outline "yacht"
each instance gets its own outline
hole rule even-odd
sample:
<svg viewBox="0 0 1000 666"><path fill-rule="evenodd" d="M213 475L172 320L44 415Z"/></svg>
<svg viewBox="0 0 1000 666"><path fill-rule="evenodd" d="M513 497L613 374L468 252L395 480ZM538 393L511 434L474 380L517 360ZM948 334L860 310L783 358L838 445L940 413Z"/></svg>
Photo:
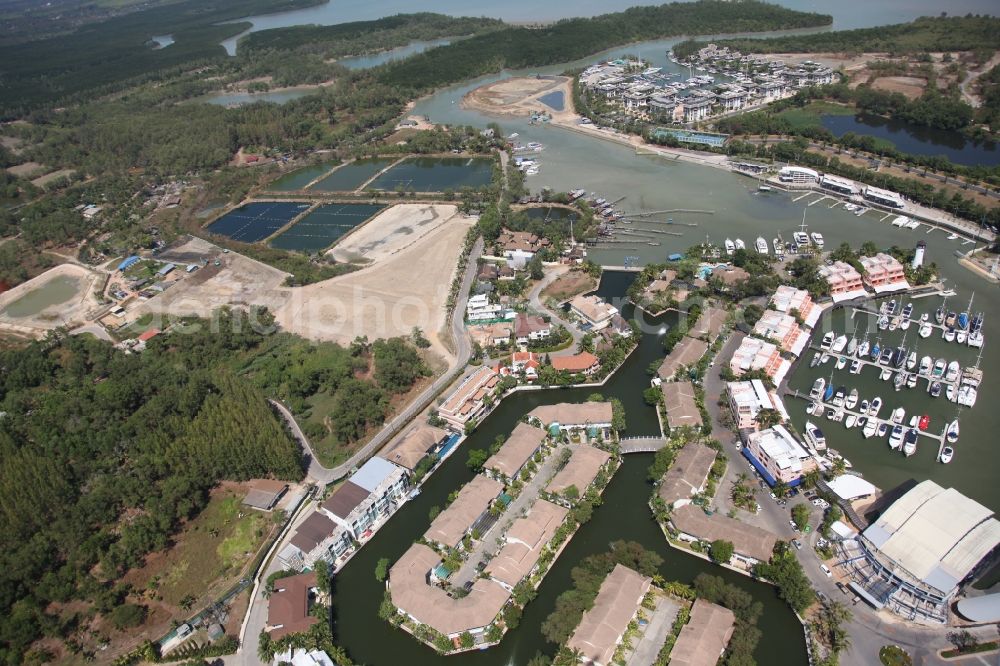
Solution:
<svg viewBox="0 0 1000 666"><path fill-rule="evenodd" d="M838 407L844 405L846 392L844 387L840 387L836 389L832 402L832 403Z"/></svg>
<svg viewBox="0 0 1000 666"><path fill-rule="evenodd" d="M870 404L868 400L864 399L866 400L861 400L860 404L858 407L858 411L863 415L868 415L869 413Z"/></svg>
<svg viewBox="0 0 1000 666"><path fill-rule="evenodd" d="M954 449L950 446L945 446L942 450L939 459L941 463L945 464L950 463L953 457L954 453Z"/></svg>
<svg viewBox="0 0 1000 666"><path fill-rule="evenodd" d="M914 352L910 352L906 359L905 365L906 369L912 371L917 365L917 355L915 351Z"/></svg>
<svg viewBox="0 0 1000 666"><path fill-rule="evenodd" d="M905 347L900 346L895 349L892 358L892 364L896 369L901 368L905 365L907 357L907 351Z"/></svg>
<svg viewBox="0 0 1000 666"><path fill-rule="evenodd" d="M955 339L958 344L967 344L968 335L967 330L959 329L956 333L956 337Z"/></svg>
<svg viewBox="0 0 1000 666"><path fill-rule="evenodd" d="M866 337L860 344L857 349L857 357L862 358L869 354L870 346Z"/></svg>
<svg viewBox="0 0 1000 666"><path fill-rule="evenodd" d="M952 327L947 327L942 334L942 338L947 342L951 342L955 341L956 337L956 330Z"/></svg>
<svg viewBox="0 0 1000 666"><path fill-rule="evenodd" d="M946 438L947 442L952 444L957 442L959 435L959 423L957 419L951 422L948 426L946 432Z"/></svg>
<svg viewBox="0 0 1000 666"><path fill-rule="evenodd" d="M878 318L877 325L879 330L887 330L890 325L890 319L887 315L883 314Z"/></svg>
<svg viewBox="0 0 1000 666"><path fill-rule="evenodd" d="M904 428L900 425L895 425L892 429L892 431L889 437L889 445L892 450L899 450L902 446L903 442Z"/></svg>
<svg viewBox="0 0 1000 666"><path fill-rule="evenodd" d="M945 382L952 382L956 381L959 375L960 371L960 366L958 362L953 360L948 364L947 369L945 376Z"/></svg>
<svg viewBox="0 0 1000 666"><path fill-rule="evenodd" d="M739 238L735 239L735 249L738 250L745 250L746 246L743 240Z"/></svg>
<svg viewBox="0 0 1000 666"><path fill-rule="evenodd" d="M925 313L921 314L920 318L920 322L923 323L928 322L929 318L929 314L925 312Z"/></svg>
<svg viewBox="0 0 1000 666"><path fill-rule="evenodd" d="M825 243L822 234L816 232L811 233L811 238L816 247L822 249Z"/></svg>
<svg viewBox="0 0 1000 666"><path fill-rule="evenodd" d="M846 335L841 335L836 337L831 347L831 351L837 353L842 352L845 348L848 340Z"/></svg>
<svg viewBox="0 0 1000 666"><path fill-rule="evenodd" d="M756 240L755 245L757 252L764 255L768 254L768 245L765 239L759 236Z"/></svg>
<svg viewBox="0 0 1000 666"><path fill-rule="evenodd" d="M938 358L934 363L932 370L932 376L936 378L942 377L945 371L947 364L946 360Z"/></svg>
<svg viewBox="0 0 1000 666"><path fill-rule="evenodd" d="M862 433L865 438L869 438L876 434L878 427L878 422L874 419L868 419L864 425Z"/></svg>
<svg viewBox="0 0 1000 666"><path fill-rule="evenodd" d="M907 379L905 372L901 371L896 373L894 380L894 387L896 391L901 390L905 384Z"/></svg>
<svg viewBox="0 0 1000 666"><path fill-rule="evenodd" d="M880 374L880 379L883 381L887 381L891 380L892 376L892 369L887 367L888 368L883 368Z"/></svg>
<svg viewBox="0 0 1000 666"><path fill-rule="evenodd" d="M902 311L902 317L905 319L910 319L912 315L913 309L913 303L907 303L904 307Z"/></svg>
<svg viewBox="0 0 1000 666"><path fill-rule="evenodd" d="M877 340L873 346L872 346L870 354L870 358L872 362L877 362L880 357L881 348Z"/></svg>
<svg viewBox="0 0 1000 666"><path fill-rule="evenodd" d="M887 366L891 364L893 353L893 348L887 347L883 349L878 361L880 365L885 365Z"/></svg>
<svg viewBox="0 0 1000 666"><path fill-rule="evenodd" d="M810 362L810 367L812 368L818 366L820 363L820 352L815 352Z"/></svg>
<svg viewBox="0 0 1000 666"><path fill-rule="evenodd" d="M968 336L968 345L972 347L982 347L984 342L984 337L982 331L971 331Z"/></svg>
<svg viewBox="0 0 1000 666"><path fill-rule="evenodd" d="M895 316L890 318L888 325L888 331L895 331L899 326L900 321L899 317Z"/></svg>
<svg viewBox="0 0 1000 666"><path fill-rule="evenodd" d="M933 361L930 356L925 355L920 359L918 371L920 375L928 375L931 371Z"/></svg>
<svg viewBox="0 0 1000 666"><path fill-rule="evenodd" d="M911 389L916 387L918 382L918 378L916 374L912 373L909 373L906 380L906 387Z"/></svg>
<svg viewBox="0 0 1000 666"><path fill-rule="evenodd" d="M895 315L897 307L897 303L895 299L891 299L886 306L886 314L890 316Z"/></svg>
<svg viewBox="0 0 1000 666"><path fill-rule="evenodd" d="M847 356L839 356L835 366L837 370L841 370L846 366L847 362Z"/></svg>
<svg viewBox="0 0 1000 666"><path fill-rule="evenodd" d="M793 233L793 239L796 244L800 246L806 246L809 242L809 238L808 234L802 231L797 231Z"/></svg>
<svg viewBox="0 0 1000 666"><path fill-rule="evenodd" d="M857 418L855 414L851 413L846 416L844 423L845 427L849 429L853 428L856 424Z"/></svg>
<svg viewBox="0 0 1000 666"><path fill-rule="evenodd" d="M942 389L942 384L937 381L930 383L928 390L929 394L933 397L936 398L940 396Z"/></svg>
<svg viewBox="0 0 1000 666"><path fill-rule="evenodd" d="M833 422L843 422L845 415L845 411L842 407L838 407L834 412L832 418Z"/></svg>
<svg viewBox="0 0 1000 666"><path fill-rule="evenodd" d="M805 425L805 440L817 451L824 451L826 448L826 441L821 429L808 420Z"/></svg>
<svg viewBox="0 0 1000 666"><path fill-rule="evenodd" d="M898 407L891 413L891 421L895 424L903 424L905 417L905 409L902 407Z"/></svg>
<svg viewBox="0 0 1000 666"><path fill-rule="evenodd" d="M935 312L935 320L938 325L943 324L945 316L945 312L943 307L938 307Z"/></svg>
<svg viewBox="0 0 1000 666"><path fill-rule="evenodd" d="M728 255L732 255L735 250L735 245L731 239L727 238L724 240L725 250Z"/></svg>
<svg viewBox="0 0 1000 666"><path fill-rule="evenodd" d="M911 324L911 320L904 316L899 319L898 327L902 330L908 330Z"/></svg>
<svg viewBox="0 0 1000 666"><path fill-rule="evenodd" d="M823 401L829 401L833 397L834 393L834 388L831 381L831 383L827 384L826 388L823 394ZM831 378L832 380L832 373Z"/></svg>
<svg viewBox="0 0 1000 666"><path fill-rule="evenodd" d="M889 429L889 425L885 422L881 422L878 426L877 432L877 436L880 438L885 437Z"/></svg>
<svg viewBox="0 0 1000 666"><path fill-rule="evenodd" d="M831 356L827 353L823 352L821 356L820 362L821 364L825 364L830 360Z"/></svg>
<svg viewBox="0 0 1000 666"><path fill-rule="evenodd" d="M836 335L831 331L824 334L823 338L820 345L822 349L829 349L833 342Z"/></svg>
<svg viewBox="0 0 1000 666"><path fill-rule="evenodd" d="M826 383L826 379L822 377L818 377L815 381L811 390L810 391L810 397L815 399L820 397L823 395Z"/></svg>
<svg viewBox="0 0 1000 666"><path fill-rule="evenodd" d="M846 400L844 404L847 409L853 410L858 403L859 396L857 389L852 389Z"/></svg>
<svg viewBox="0 0 1000 666"><path fill-rule="evenodd" d="M952 329L955 326L957 317L956 313L953 311L949 311L944 320L944 325Z"/></svg>
<svg viewBox="0 0 1000 666"><path fill-rule="evenodd" d="M877 417L883 403L881 397L877 396L871 403L868 414L872 417Z"/></svg>
<svg viewBox="0 0 1000 666"><path fill-rule="evenodd" d="M862 369L862 365L860 361L856 359L851 361L851 366L849 372L855 375L860 374Z"/></svg>
<svg viewBox="0 0 1000 666"><path fill-rule="evenodd" d="M852 337L848 343L846 350L848 355L855 355L858 347L858 342L856 337Z"/></svg>
<svg viewBox="0 0 1000 666"><path fill-rule="evenodd" d="M921 324L918 333L921 338L928 338L932 334L933 330L932 326L928 323L925 322Z"/></svg>
<svg viewBox="0 0 1000 666"><path fill-rule="evenodd" d="M904 437L903 452L907 457L911 456L916 452L918 436L917 431L911 428L907 430Z"/></svg>
<svg viewBox="0 0 1000 666"><path fill-rule="evenodd" d="M922 431L926 431L930 424L930 419L929 415L925 414L919 418L917 425L918 429Z"/></svg>
<svg viewBox="0 0 1000 666"><path fill-rule="evenodd" d="M946 396L949 401L956 402L957 400L957 390L953 384L948 384L946 388Z"/></svg>
<svg viewBox="0 0 1000 666"><path fill-rule="evenodd" d="M782 257L784 254L784 247L781 239L776 237L772 241L772 245L774 253L777 257Z"/></svg>

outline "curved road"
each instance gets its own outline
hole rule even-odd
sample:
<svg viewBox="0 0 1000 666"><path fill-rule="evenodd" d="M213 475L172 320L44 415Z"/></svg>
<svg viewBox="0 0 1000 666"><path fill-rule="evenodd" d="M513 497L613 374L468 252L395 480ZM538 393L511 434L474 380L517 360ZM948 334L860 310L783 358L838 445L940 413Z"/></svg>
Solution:
<svg viewBox="0 0 1000 666"><path fill-rule="evenodd" d="M478 268L477 262L483 251L483 239L479 238L471 249L462 283L452 316L452 336L457 347L454 360L448 369L402 411L385 424L375 436L345 462L333 468L324 467L317 459L308 440L295 420L290 410L278 401L268 400L281 414L294 436L302 446L309 460L308 477L320 484L326 485L349 474L352 469L361 464L371 456L432 402L436 396L454 381L454 372L467 366L471 353L471 344L464 327L464 315L469 291Z"/></svg>
<svg viewBox="0 0 1000 666"><path fill-rule="evenodd" d="M566 319L559 313L553 311L544 305L540 296L541 291L569 270L566 266L560 266L548 270L543 278L529 292L529 302L534 309L540 313L548 315L552 321L564 327L571 335L573 339L572 345L563 350L547 353L548 356L553 357L575 354L584 335L577 326Z"/></svg>

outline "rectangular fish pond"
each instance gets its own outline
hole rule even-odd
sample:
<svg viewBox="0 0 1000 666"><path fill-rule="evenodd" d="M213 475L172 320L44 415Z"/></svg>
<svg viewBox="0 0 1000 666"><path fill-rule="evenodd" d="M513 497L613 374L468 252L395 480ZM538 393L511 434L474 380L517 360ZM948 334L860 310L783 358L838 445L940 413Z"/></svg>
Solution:
<svg viewBox="0 0 1000 666"><path fill-rule="evenodd" d="M312 253L324 250L344 235L369 219L385 208L385 206L368 204L329 204L316 208L270 242L272 248Z"/></svg>
<svg viewBox="0 0 1000 666"><path fill-rule="evenodd" d="M353 191L360 187L379 172L395 162L399 158L387 157L360 159L338 168L310 188L311 191Z"/></svg>
<svg viewBox="0 0 1000 666"><path fill-rule="evenodd" d="M279 192L304 190L308 184L331 170L336 165L332 164L320 164L305 167L295 170L281 176L267 186L267 190Z"/></svg>
<svg viewBox="0 0 1000 666"><path fill-rule="evenodd" d="M458 190L463 187L478 188L489 184L492 178L493 162L490 158L474 157L421 157L407 159L379 176L366 189L370 190L395 191L399 188L407 191L426 192L441 192L447 189Z"/></svg>
<svg viewBox="0 0 1000 666"><path fill-rule="evenodd" d="M229 212L206 227L208 232L228 237L239 242L250 243L258 242L272 235L309 207L310 203L296 202L251 202Z"/></svg>

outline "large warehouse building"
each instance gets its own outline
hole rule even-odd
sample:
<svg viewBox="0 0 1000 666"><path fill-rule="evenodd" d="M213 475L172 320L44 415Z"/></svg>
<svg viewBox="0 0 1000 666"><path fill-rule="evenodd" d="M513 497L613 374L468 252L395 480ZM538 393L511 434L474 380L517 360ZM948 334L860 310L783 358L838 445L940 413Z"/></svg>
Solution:
<svg viewBox="0 0 1000 666"><path fill-rule="evenodd" d="M851 587L867 601L878 608L884 607L913 621L947 622L949 603L963 584L989 565L1000 542L1000 523L993 516L993 511L953 489L945 489L928 479L918 484L895 502L855 540L844 542L844 564L852 578Z"/></svg>

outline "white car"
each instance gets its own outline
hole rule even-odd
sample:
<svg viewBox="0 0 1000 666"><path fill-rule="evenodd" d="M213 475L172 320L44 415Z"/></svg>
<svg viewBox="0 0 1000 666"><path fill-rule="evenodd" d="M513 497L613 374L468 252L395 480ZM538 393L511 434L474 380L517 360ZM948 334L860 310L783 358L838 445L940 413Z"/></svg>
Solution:
<svg viewBox="0 0 1000 666"><path fill-rule="evenodd" d="M820 567L824 574L828 577L832 577L832 573L830 569L824 564L821 564Z"/></svg>

